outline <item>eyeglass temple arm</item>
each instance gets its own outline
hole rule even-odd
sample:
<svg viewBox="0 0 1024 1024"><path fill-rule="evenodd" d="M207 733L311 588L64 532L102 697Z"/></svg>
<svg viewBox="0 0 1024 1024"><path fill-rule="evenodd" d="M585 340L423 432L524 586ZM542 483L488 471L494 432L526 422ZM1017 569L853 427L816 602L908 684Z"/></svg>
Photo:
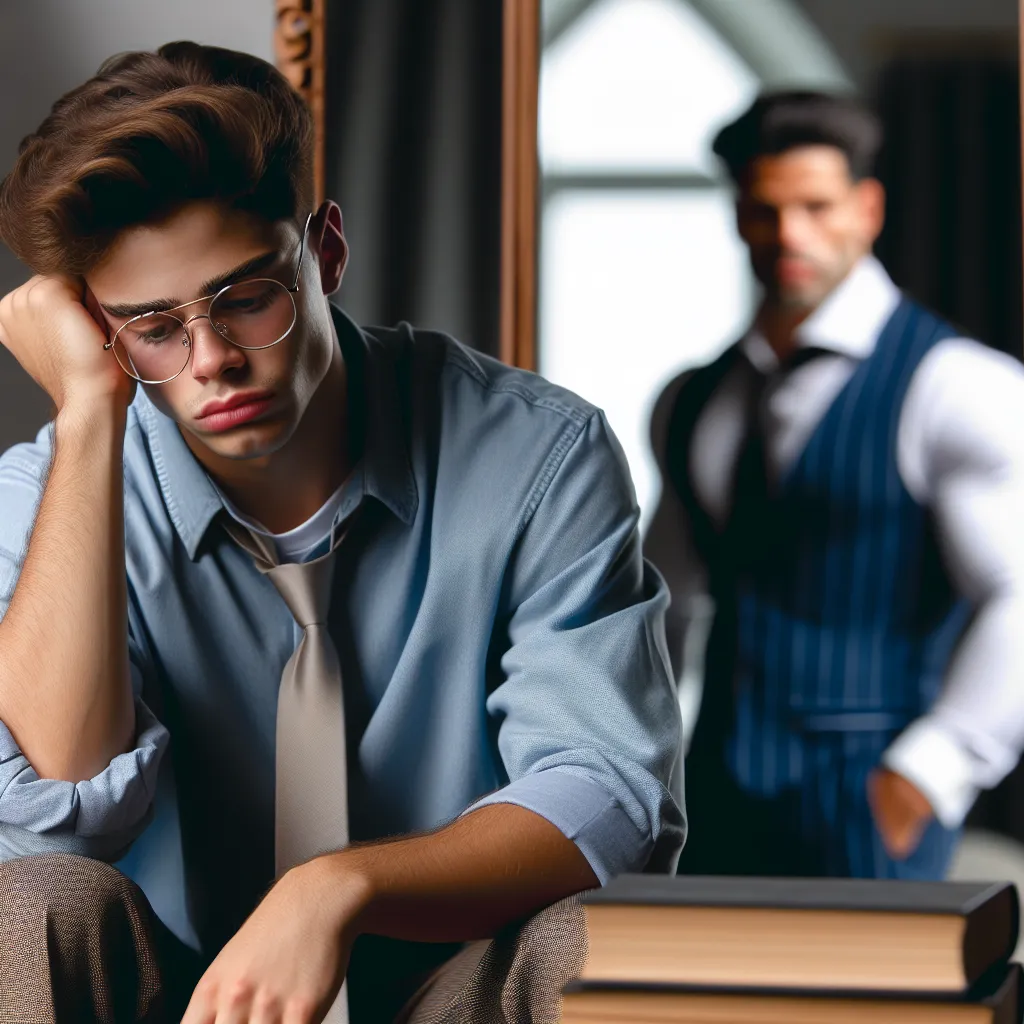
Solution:
<svg viewBox="0 0 1024 1024"><path fill-rule="evenodd" d="M304 246L307 233L313 215L311 211L307 216L300 242L300 251L293 281L289 291L294 292L298 292L298 281L301 270L302 261L304 253Z"/></svg>

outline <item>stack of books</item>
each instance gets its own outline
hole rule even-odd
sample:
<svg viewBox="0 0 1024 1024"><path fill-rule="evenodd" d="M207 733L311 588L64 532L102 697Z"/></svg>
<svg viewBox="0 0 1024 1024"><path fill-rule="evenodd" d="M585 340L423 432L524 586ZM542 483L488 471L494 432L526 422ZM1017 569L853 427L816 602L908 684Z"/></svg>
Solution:
<svg viewBox="0 0 1024 1024"><path fill-rule="evenodd" d="M839 879L730 878L623 875L585 898L589 951L584 973L563 992L562 1024L864 1024L1021 1024L1021 966L1010 962L1018 939L1019 905L1016 887L1009 883L942 883Z"/></svg>

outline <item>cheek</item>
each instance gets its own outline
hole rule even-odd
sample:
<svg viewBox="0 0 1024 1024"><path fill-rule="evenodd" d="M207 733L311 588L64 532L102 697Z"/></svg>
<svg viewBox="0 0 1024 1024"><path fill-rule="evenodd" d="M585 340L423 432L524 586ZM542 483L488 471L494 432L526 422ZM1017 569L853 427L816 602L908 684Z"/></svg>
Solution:
<svg viewBox="0 0 1024 1024"><path fill-rule="evenodd" d="M319 331L310 331L305 333L298 339L294 350L291 370L296 390L300 388L310 393L316 389L324 378L330 366L333 344L333 336Z"/></svg>
<svg viewBox="0 0 1024 1024"><path fill-rule="evenodd" d="M294 353L286 340L269 349L247 352L248 374L257 384L277 388L283 383L288 381L294 360Z"/></svg>
<svg viewBox="0 0 1024 1024"><path fill-rule="evenodd" d="M141 385L152 403L161 412L178 422L190 419L192 411L190 407L196 402L201 390L188 375L188 370L180 376L165 385Z"/></svg>
<svg viewBox="0 0 1024 1024"><path fill-rule="evenodd" d="M853 210L842 210L831 216L825 226L825 231L828 242L832 249L837 252L846 252L860 244L864 234L864 227L861 219Z"/></svg>

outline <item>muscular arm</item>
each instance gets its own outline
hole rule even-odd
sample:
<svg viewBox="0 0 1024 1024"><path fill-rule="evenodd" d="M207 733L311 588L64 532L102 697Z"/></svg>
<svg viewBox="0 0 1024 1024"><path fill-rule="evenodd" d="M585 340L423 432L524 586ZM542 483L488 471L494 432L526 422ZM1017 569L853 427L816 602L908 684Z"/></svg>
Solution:
<svg viewBox="0 0 1024 1024"><path fill-rule="evenodd" d="M975 613L950 665L941 695L927 714L910 725L885 754L885 765L911 782L926 797L939 819L950 828L960 825L979 790L993 786L1014 766L1024 744L1024 647L1021 642L1024 613L1024 447L1019 423L1024 401L1024 370L1014 361L969 342L951 341L936 349L918 371L904 410L905 421L919 426L916 436L901 423L901 470L906 471L908 487L933 510L950 575L958 590L974 605ZM911 419L912 401L918 406Z"/></svg>
<svg viewBox="0 0 1024 1024"><path fill-rule="evenodd" d="M13 597L0 625L0 717L39 777L78 782L97 774L118 754L132 747L135 723L128 662L123 521L123 442L130 389L127 380L103 348L103 335L82 304L75 283L68 279L35 279L0 302L0 339L53 398L59 410L53 428L54 452L48 478Z"/></svg>

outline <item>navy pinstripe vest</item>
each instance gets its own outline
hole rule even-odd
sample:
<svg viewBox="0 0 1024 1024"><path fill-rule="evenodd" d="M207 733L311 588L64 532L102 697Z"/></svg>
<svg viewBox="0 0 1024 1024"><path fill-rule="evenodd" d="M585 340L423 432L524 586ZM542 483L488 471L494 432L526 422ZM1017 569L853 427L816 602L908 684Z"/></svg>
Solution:
<svg viewBox="0 0 1024 1024"><path fill-rule="evenodd" d="M862 363L823 417L796 463L769 493L735 495L735 507L759 502L743 516L744 534L716 530L694 495L686 459L693 428L705 404L739 354L736 346L684 384L670 426L669 451L673 481L691 516L695 538L708 566L716 613L706 656L705 695L690 757L722 760L742 787L766 796L801 781L807 733L863 731L894 735L932 703L968 614L944 573L929 514L906 492L897 467L897 431L904 398L914 370L935 344L958 333L922 308L904 298L883 331L873 354Z"/></svg>

